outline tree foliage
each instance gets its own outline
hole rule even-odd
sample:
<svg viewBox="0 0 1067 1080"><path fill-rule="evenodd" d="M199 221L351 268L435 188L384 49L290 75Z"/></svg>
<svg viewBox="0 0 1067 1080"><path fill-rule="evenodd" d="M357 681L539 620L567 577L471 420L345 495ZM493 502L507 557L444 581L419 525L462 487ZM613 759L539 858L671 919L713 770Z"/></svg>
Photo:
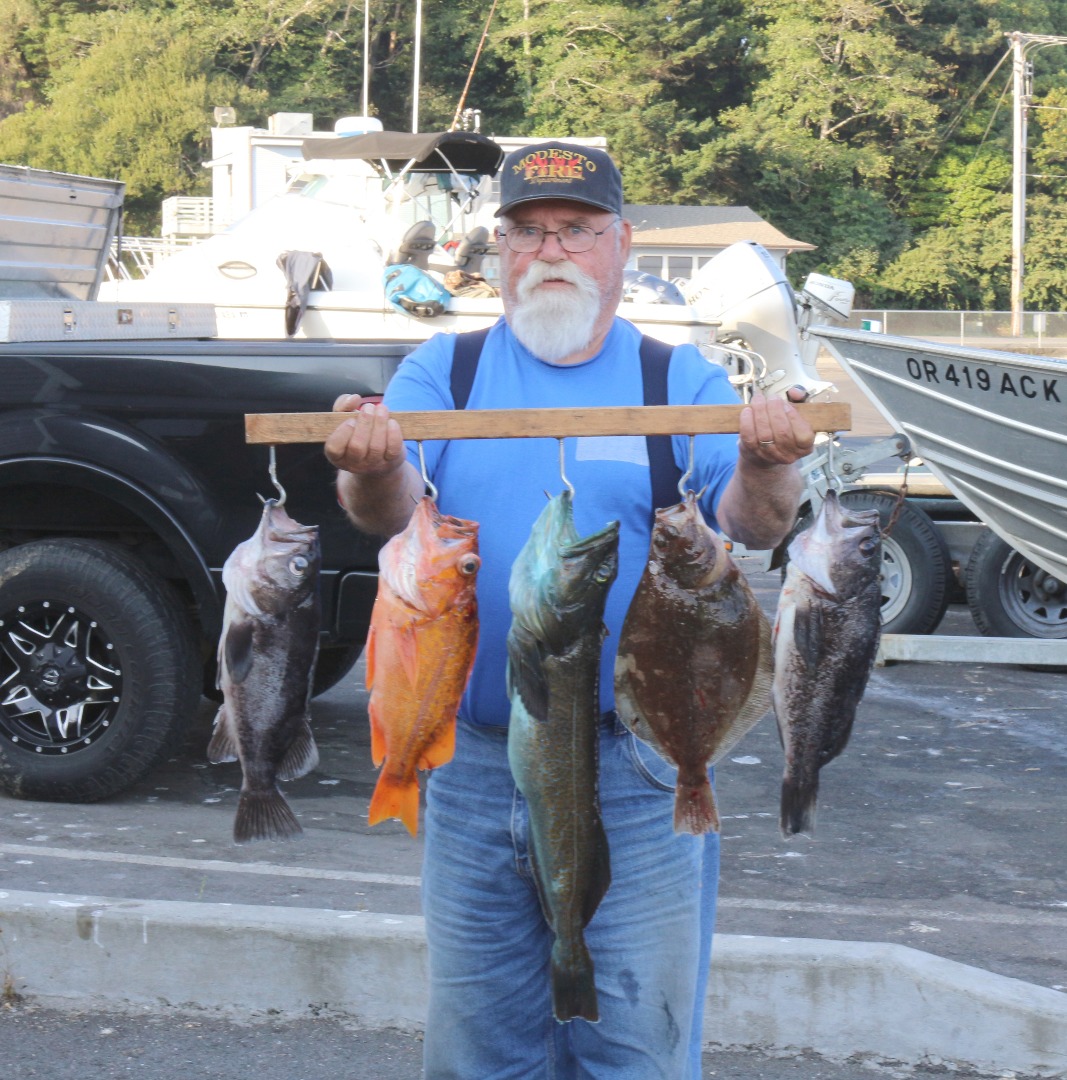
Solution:
<svg viewBox="0 0 1067 1080"><path fill-rule="evenodd" d="M1011 239L1011 70L1008 33L1053 34L1067 25L1066 0L719 0L424 0L418 106L421 130L447 129L461 104L478 110L486 134L607 136L633 202L747 205L817 251L792 257L789 271L799 277L812 268L854 280L864 301L921 307L1006 307ZM129 228L150 229L163 196L204 191L213 106L232 105L242 124L262 126L274 111L313 112L320 129L361 110L364 92L387 129L411 128L415 80L415 4L398 0L32 0L0 0L0 160L125 180ZM1033 63L1026 261L1027 305L1067 309L1067 272L1061 270L1067 215L1059 210L1067 187L1067 50L1055 41L1028 54Z"/></svg>

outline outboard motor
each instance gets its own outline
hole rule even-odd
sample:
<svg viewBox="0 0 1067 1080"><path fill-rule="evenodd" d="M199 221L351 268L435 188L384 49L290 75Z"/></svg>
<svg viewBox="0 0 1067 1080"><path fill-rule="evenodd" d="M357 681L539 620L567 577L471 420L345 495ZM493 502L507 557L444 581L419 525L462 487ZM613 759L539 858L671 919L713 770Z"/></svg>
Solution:
<svg viewBox="0 0 1067 1080"><path fill-rule="evenodd" d="M679 287L667 280L641 271L629 269L624 272L623 300L640 303L655 303L685 305L686 301Z"/></svg>
<svg viewBox="0 0 1067 1080"><path fill-rule="evenodd" d="M795 385L803 386L811 396L833 385L820 378L815 365L815 356L801 351L801 334L797 319L797 298L782 269L761 245L750 241L733 244L708 261L690 281L684 291L684 297L702 319L720 323L719 339L737 344L762 359L766 369L755 373L756 386L765 393L781 393Z"/></svg>

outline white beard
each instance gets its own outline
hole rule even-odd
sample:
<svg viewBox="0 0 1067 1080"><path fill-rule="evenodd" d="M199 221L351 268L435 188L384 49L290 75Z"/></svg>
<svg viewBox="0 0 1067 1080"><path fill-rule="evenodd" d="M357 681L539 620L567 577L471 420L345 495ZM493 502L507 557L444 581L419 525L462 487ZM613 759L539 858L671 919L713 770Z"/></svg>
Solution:
<svg viewBox="0 0 1067 1080"><path fill-rule="evenodd" d="M595 282L570 262L549 263L538 260L533 262L517 285L517 295L508 315L508 323L516 337L529 351L542 360L555 362L586 348L592 339L602 300ZM554 278L571 282L576 288L563 290L540 290L536 287L543 281Z"/></svg>

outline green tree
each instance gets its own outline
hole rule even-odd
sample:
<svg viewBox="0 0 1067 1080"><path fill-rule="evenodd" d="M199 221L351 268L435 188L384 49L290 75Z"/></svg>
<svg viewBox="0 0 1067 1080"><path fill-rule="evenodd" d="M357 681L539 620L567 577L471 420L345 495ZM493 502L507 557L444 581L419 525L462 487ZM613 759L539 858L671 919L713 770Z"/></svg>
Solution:
<svg viewBox="0 0 1067 1080"><path fill-rule="evenodd" d="M208 180L199 163L207 156L212 106L221 102L252 104L257 97L234 80L212 70L197 35L177 19L136 11L107 11L72 17L50 32L49 41L58 45L46 89L46 104L32 104L0 123L0 160L61 171L122 179L127 184L126 215L132 231L155 224L163 196L203 191Z"/></svg>

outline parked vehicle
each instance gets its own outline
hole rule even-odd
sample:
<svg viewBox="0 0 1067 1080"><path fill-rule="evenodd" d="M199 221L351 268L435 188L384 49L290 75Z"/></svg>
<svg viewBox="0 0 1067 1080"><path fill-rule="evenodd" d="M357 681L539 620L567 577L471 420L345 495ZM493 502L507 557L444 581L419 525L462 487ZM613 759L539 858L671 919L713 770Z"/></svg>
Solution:
<svg viewBox="0 0 1067 1080"><path fill-rule="evenodd" d="M398 343L375 345L315 341L283 342L188 339L184 340L8 342L0 345L0 785L17 796L83 801L111 796L144 776L188 723L204 692L212 693L224 596L220 569L231 550L255 531L261 512L260 496L275 495L268 470L268 447L245 445L244 414L253 412L327 411L340 392L379 395L410 346ZM346 674L362 650L376 587L378 539L356 533L335 501L334 474L318 445L277 447L277 473L293 518L321 529L323 622L315 689L321 692Z"/></svg>

